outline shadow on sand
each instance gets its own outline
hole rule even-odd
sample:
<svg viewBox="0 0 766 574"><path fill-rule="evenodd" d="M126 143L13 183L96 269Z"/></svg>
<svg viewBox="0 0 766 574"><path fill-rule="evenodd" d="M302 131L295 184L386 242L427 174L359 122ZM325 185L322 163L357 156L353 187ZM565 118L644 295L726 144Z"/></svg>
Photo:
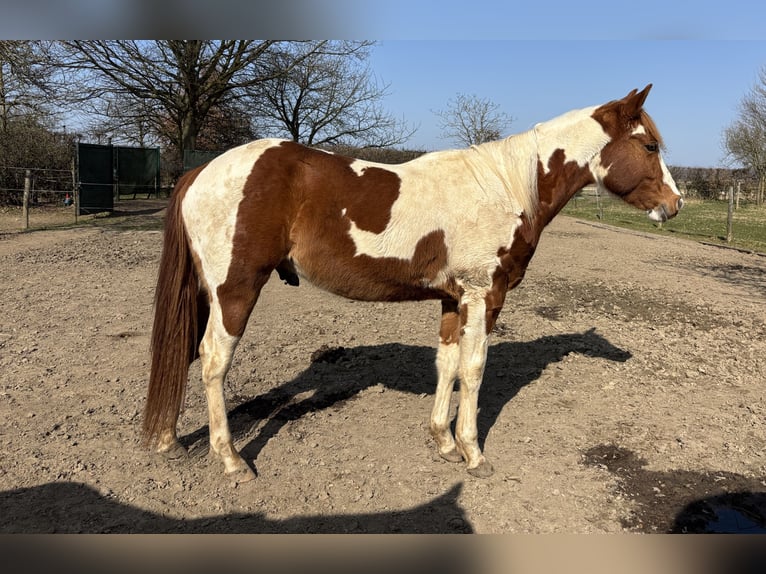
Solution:
<svg viewBox="0 0 766 574"><path fill-rule="evenodd" d="M320 348L313 355L310 367L293 380L256 397L245 400L229 412L230 428L236 440L251 435L256 427L261 426L253 439L242 448L244 460L254 460L268 442L288 423L312 412L331 408L356 397L362 390L380 383L390 389L419 395L435 393L435 348L390 343L374 346ZM572 352L623 363L631 357L630 353L615 346L592 329L585 332L547 336L528 342L498 342L490 347L484 379L480 393L478 419L479 441L482 448L487 435L505 405L525 386L535 381L550 364L558 362ZM179 439L195 456L207 452L208 430L206 426ZM295 399L306 392L314 392L307 398Z"/></svg>
<svg viewBox="0 0 766 574"><path fill-rule="evenodd" d="M463 509L456 503L463 485L458 484L442 495L424 504L407 510L364 514L299 516L283 520L272 520L259 513L213 516L196 519L179 519L141 509L104 496L88 485L70 482L55 482L33 487L0 492L0 533L281 533L473 533ZM459 524L459 529L449 527Z"/></svg>

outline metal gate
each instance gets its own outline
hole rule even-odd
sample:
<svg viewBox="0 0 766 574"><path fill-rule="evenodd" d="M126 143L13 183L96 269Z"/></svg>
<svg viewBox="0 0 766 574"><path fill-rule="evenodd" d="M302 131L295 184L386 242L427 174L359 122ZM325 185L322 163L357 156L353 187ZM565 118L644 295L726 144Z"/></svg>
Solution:
<svg viewBox="0 0 766 574"><path fill-rule="evenodd" d="M79 214L87 214L114 210L114 203L122 195L132 195L135 199L136 193L156 194L158 190L160 171L160 148L144 148L78 143L77 150L77 177L79 188Z"/></svg>
<svg viewBox="0 0 766 574"><path fill-rule="evenodd" d="M93 144L77 143L77 178L79 190L79 215L95 213L105 211L112 211L114 207L113 185L114 181L114 162L112 146L108 146Z"/></svg>

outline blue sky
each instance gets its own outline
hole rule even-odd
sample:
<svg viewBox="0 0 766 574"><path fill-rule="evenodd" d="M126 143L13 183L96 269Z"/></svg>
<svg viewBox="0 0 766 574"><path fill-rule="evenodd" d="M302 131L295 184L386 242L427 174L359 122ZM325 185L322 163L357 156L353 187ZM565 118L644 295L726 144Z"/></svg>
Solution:
<svg viewBox="0 0 766 574"><path fill-rule="evenodd" d="M721 133L735 118L739 101L756 82L758 71L766 65L766 3L754 0L728 0L714 3L685 0L643 0L626 4L617 0L489 0L383 0L368 2L349 0L30 0L5 5L0 25L0 38L35 39L217 38L308 39L358 39L381 40L369 63L379 81L390 84L390 95L383 101L386 109L419 128L407 147L431 150L454 145L440 137L434 110L444 108L457 93L474 94L497 103L514 120L509 132L521 131L570 109L603 103L649 83L655 84L645 106L655 119L667 143L666 160L673 165L708 167L722 165Z"/></svg>
<svg viewBox="0 0 766 574"><path fill-rule="evenodd" d="M678 40L651 41L581 40L557 41L385 40L373 50L369 64L378 81L389 84L389 95L384 99L385 109L419 127L406 147L429 150L455 146L454 142L443 139L433 110L444 109L457 93L472 94L491 100L513 119L509 133L527 130L540 121L544 121L571 109L604 103L652 83L653 87L645 106L656 122L666 141L666 161L673 165L709 167L723 165L722 130L735 120L739 101L758 80L758 71L766 65L766 41L700 41Z"/></svg>

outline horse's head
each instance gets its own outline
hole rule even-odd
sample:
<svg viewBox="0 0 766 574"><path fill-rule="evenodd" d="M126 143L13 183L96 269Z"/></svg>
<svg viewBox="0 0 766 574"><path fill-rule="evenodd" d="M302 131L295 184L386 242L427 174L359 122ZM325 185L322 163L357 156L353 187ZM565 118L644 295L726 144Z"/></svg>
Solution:
<svg viewBox="0 0 766 574"><path fill-rule="evenodd" d="M599 186L620 197L629 204L646 211L650 219L662 222L674 217L683 206L683 200L671 175L661 156L662 140L654 122L642 108L652 84L650 84L640 92L633 90L625 98L610 102L596 109L593 116L602 126L610 139L593 161L591 168Z"/></svg>

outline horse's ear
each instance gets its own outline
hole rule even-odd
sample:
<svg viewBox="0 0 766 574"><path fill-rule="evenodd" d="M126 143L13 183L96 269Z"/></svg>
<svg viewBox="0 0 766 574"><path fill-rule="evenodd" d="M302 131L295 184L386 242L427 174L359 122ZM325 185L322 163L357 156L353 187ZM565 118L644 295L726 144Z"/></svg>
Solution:
<svg viewBox="0 0 766 574"><path fill-rule="evenodd" d="M644 103L653 84L648 84L640 93L635 89L630 92L623 100L623 113L625 117L632 118L637 118L640 114Z"/></svg>

